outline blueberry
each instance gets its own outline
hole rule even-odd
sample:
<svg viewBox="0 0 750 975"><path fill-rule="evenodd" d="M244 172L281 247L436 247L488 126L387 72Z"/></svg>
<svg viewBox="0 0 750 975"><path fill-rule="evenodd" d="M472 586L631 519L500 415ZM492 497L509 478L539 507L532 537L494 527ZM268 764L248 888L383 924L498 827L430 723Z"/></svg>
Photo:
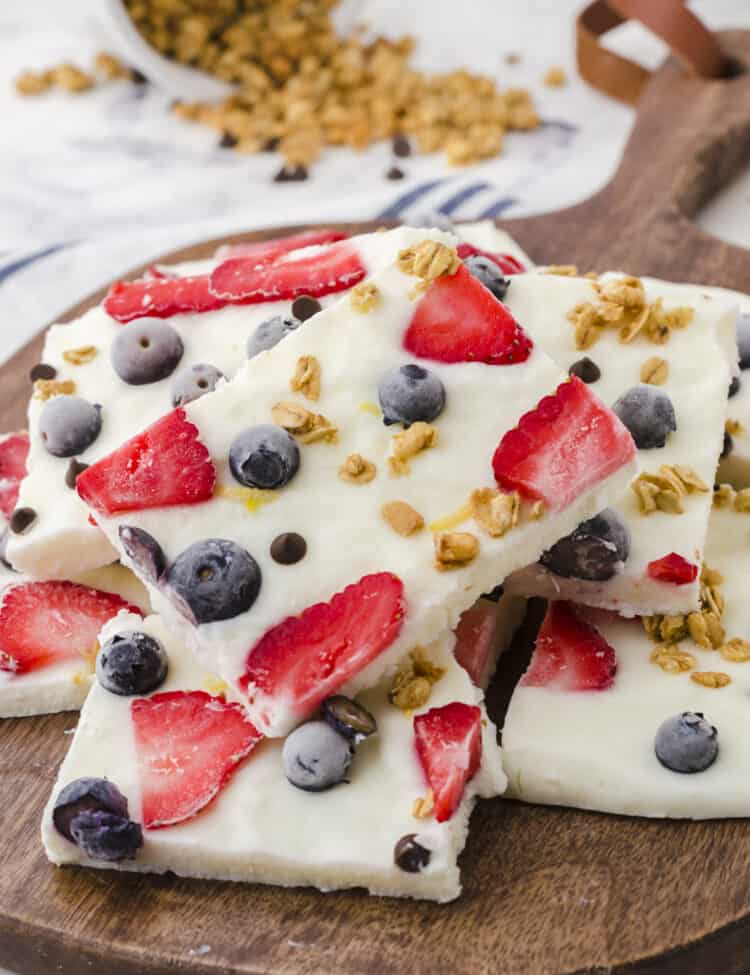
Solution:
<svg viewBox="0 0 750 975"><path fill-rule="evenodd" d="M386 425L400 423L407 427L417 421L431 422L443 411L446 399L445 389L440 379L432 372L416 364L408 364L391 370L381 378L378 388L379 399Z"/></svg>
<svg viewBox="0 0 750 975"><path fill-rule="evenodd" d="M250 609L257 597L261 587L261 571L255 559L245 550L230 540L209 539L195 543L182 552L167 571L164 582L169 596L189 621L196 625L233 618Z"/></svg>
<svg viewBox="0 0 750 975"><path fill-rule="evenodd" d="M510 282L502 273L499 267L490 259L481 255L474 255L465 259L464 264L471 274L476 278L499 300L503 300L507 292Z"/></svg>
<svg viewBox="0 0 750 975"><path fill-rule="evenodd" d="M163 380L172 374L181 360L184 352L184 347L180 336L172 326L160 320L146 319L129 323L120 330L111 348L111 362L116 373L126 384L138 386L149 384Z"/></svg>
<svg viewBox="0 0 750 975"><path fill-rule="evenodd" d="M740 369L744 370L750 368L750 314L746 313L741 313L737 319L736 325L739 360Z"/></svg>
<svg viewBox="0 0 750 975"><path fill-rule="evenodd" d="M701 712L683 712L664 721L657 731L655 739L655 753L661 764L672 771L683 773L693 773L703 771L713 764L717 756L719 747L717 729L710 724Z"/></svg>
<svg viewBox="0 0 750 975"><path fill-rule="evenodd" d="M324 701L322 707L323 718L338 733L356 745L377 731L377 723L373 715L366 709L355 701L343 695L336 695Z"/></svg>
<svg viewBox="0 0 750 975"><path fill-rule="evenodd" d="M432 852L417 842L416 835L412 833L405 835L399 839L394 848L394 862L401 870L411 873L418 873L429 864Z"/></svg>
<svg viewBox="0 0 750 975"><path fill-rule="evenodd" d="M73 817L70 828L72 840L88 858L110 862L116 862L134 859L143 845L143 838L141 825L125 817L102 811L85 811Z"/></svg>
<svg viewBox="0 0 750 975"><path fill-rule="evenodd" d="M42 411L39 422L41 438L47 451L55 457L68 458L84 452L98 438L102 427L101 406L92 404L79 396L56 396L46 404Z"/></svg>
<svg viewBox="0 0 750 975"><path fill-rule="evenodd" d="M299 320L291 316L284 317L280 316L275 316L258 325L256 329L249 339L247 345L247 356L250 360L263 351L273 348L284 338L302 324Z"/></svg>
<svg viewBox="0 0 750 975"><path fill-rule="evenodd" d="M545 567L558 576L594 581L603 581L612 578L628 558L630 551L630 534L627 527L612 509L606 509L593 517L579 524L573 532L559 540L541 556L540 561Z"/></svg>
<svg viewBox="0 0 750 975"><path fill-rule="evenodd" d="M336 731L325 721L315 720L301 725L287 737L283 749L283 763L286 776L292 785L307 791L324 791L344 781L353 757L353 751L349 741Z"/></svg>
<svg viewBox="0 0 750 975"><path fill-rule="evenodd" d="M177 407L183 406L214 390L217 384L225 376L220 370L210 364L197 364L180 370L174 378L172 386L172 406Z"/></svg>
<svg viewBox="0 0 750 975"><path fill-rule="evenodd" d="M114 636L103 645L97 657L96 668L97 679L102 686L111 693L122 696L147 695L163 683L167 675L168 665L166 651L160 642L148 634L138 631L125 631Z"/></svg>
<svg viewBox="0 0 750 975"><path fill-rule="evenodd" d="M638 449L650 449L664 446L669 433L677 429L675 414L672 402L666 394L648 385L641 385L630 389L616 400L612 408L631 434Z"/></svg>
<svg viewBox="0 0 750 975"><path fill-rule="evenodd" d="M105 779L91 778L80 778L70 783L61 790L56 799L53 811L53 821L56 829L65 838L72 841L71 822L76 815L86 812L105 812L120 817L128 817L128 805L127 800L114 783Z"/></svg>
<svg viewBox="0 0 750 975"><path fill-rule="evenodd" d="M131 561L149 581L154 582L158 581L166 570L166 557L160 545L155 538L144 530L136 527L124 525L119 528L119 537L126 554Z"/></svg>
<svg viewBox="0 0 750 975"><path fill-rule="evenodd" d="M741 385L740 375L736 375L732 377L728 390L728 398L732 398L739 392Z"/></svg>
<svg viewBox="0 0 750 975"><path fill-rule="evenodd" d="M286 485L298 471L300 463L300 452L296 441L283 429L272 424L263 424L246 429L235 439L230 447L229 462L231 471L235 479L244 486L265 489L275 489Z"/></svg>

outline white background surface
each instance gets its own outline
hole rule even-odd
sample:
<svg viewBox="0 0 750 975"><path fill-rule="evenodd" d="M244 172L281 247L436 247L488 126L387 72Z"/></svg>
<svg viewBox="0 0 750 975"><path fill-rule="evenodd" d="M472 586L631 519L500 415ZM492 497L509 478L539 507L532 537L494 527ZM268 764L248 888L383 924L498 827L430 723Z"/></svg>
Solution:
<svg viewBox="0 0 750 975"><path fill-rule="evenodd" d="M503 84L531 86L546 126L533 135L511 135L504 156L468 170L450 170L438 156L403 161L409 178L395 184L382 178L392 160L384 144L359 155L342 149L328 152L307 183L276 186L269 180L280 164L274 156L245 157L218 150L214 132L177 121L168 113L169 96L149 86L140 90L120 82L74 99L61 93L26 100L16 96L11 83L17 73L69 59L88 67L98 49L113 48L97 18L97 0L1 0L0 11L0 360L4 359L56 314L115 276L165 250L209 236L267 225L377 216L397 197L427 180L450 179L406 213L412 217L438 206L466 186L487 183L452 215L472 219L498 199L512 198L506 216L546 211L586 198L608 180L617 163L632 120L632 111L591 91L573 75L573 13L582 5L574 0L429 0L359 0L357 13L379 31L395 35L408 31L419 37L418 64L433 71L463 66L495 75ZM713 232L750 245L750 176L741 180L708 210L702 220ZM750 7L745 0L702 0L692 5L714 27L750 27ZM653 67L664 56L662 46L638 27L629 25L618 31L611 44ZM561 64L572 81L563 89L545 89L540 80L548 66ZM3 267L60 244L66 247L3 278ZM522 64L510 68L502 58L509 52L521 53Z"/></svg>

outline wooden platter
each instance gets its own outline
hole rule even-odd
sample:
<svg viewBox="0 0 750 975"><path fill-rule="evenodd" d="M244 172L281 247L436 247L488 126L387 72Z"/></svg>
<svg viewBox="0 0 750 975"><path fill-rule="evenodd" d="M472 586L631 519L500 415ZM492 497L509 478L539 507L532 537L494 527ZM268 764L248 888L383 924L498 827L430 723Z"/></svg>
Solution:
<svg viewBox="0 0 750 975"><path fill-rule="evenodd" d="M465 891L462 899L448 906L370 898L357 891L324 896L307 889L287 890L50 867L39 841L39 820L76 715L0 722L0 963L23 975L168 975L251 975L388 975L405 972L421 975L571 975L577 973L741 974L750 972L750 824L739 821L706 823L656 822L525 806L499 800L481 803L473 815L471 836L462 860ZM685 76L675 64L667 62L648 87L621 166L610 185L591 200L563 212L504 223L539 263L577 262L581 270L619 268L681 280L707 281L750 291L750 253L710 238L690 222L698 207L750 160L750 75L708 82ZM23 426L30 368L38 359L42 342L38 338L0 369L0 429ZM524 666L534 626L533 612L491 692L491 711L500 724L511 688ZM721 37L738 64L750 64L750 33L732 32ZM209 241L163 257L167 262L209 256L221 241ZM97 294L68 312L67 320L101 297ZM240 236L248 240L277 235L278 230ZM373 228L359 223L343 229L360 231Z"/></svg>

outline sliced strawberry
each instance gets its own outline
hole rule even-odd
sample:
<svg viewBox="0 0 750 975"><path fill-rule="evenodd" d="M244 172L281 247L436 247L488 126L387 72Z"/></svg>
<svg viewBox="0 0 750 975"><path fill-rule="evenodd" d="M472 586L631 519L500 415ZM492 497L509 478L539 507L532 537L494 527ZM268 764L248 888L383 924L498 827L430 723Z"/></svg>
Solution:
<svg viewBox="0 0 750 975"><path fill-rule="evenodd" d="M404 347L419 358L449 363L476 361L490 365L508 365L523 362L529 357L533 344L506 307L495 298L462 264L454 275L445 275L434 281L418 303L404 337Z"/></svg>
<svg viewBox="0 0 750 975"><path fill-rule="evenodd" d="M521 262L511 255L496 253L480 249L466 242L462 242L457 247L458 256L463 260L468 257L475 256L481 256L490 260L497 265L502 272L507 275L522 273L525 269Z"/></svg>
<svg viewBox="0 0 750 975"><path fill-rule="evenodd" d="M76 484L79 496L100 514L111 515L120 512L203 502L211 498L216 483L217 473L206 448L199 439L197 428L187 419L184 410L178 408L79 475Z"/></svg>
<svg viewBox="0 0 750 975"><path fill-rule="evenodd" d="M581 380L574 377L561 384L553 395L543 398L533 410L523 415L515 428L504 435L493 457L493 468L498 485L505 490L518 490L523 497L542 500L551 510L562 510L586 490L615 472L632 460L635 454L635 445L628 431L615 414L605 407Z"/></svg>
<svg viewBox="0 0 750 975"><path fill-rule="evenodd" d="M94 656L98 635L103 625L123 610L142 615L137 607L128 603L119 596L69 582L52 581L48 582L32 582L9 586L2 594L0 608L0 670L22 674L77 657Z"/></svg>
<svg viewBox="0 0 750 975"><path fill-rule="evenodd" d="M210 276L210 291L223 301L254 303L281 300L292 300L302 295L319 297L351 288L365 277L366 269L355 250L345 243L331 246L316 254L289 260L282 259L271 265L259 265L255 257L231 258L217 267Z"/></svg>
<svg viewBox="0 0 750 975"><path fill-rule="evenodd" d="M239 705L200 691L174 691L132 701L131 706L140 781L143 825L149 829L168 827L192 818L213 801L226 784L237 767L262 737Z"/></svg>
<svg viewBox="0 0 750 975"><path fill-rule="evenodd" d="M322 229L302 232L284 237L252 242L242 242L220 247L216 253L216 258L223 260L231 258L252 258L257 265L267 264L272 262L287 253L310 246L328 244L349 238L347 234L333 229Z"/></svg>
<svg viewBox="0 0 750 975"><path fill-rule="evenodd" d="M673 552L659 559L649 562L647 568L647 574L650 578L679 586L692 583L698 577L698 566L688 561L678 554Z"/></svg>
<svg viewBox="0 0 750 975"><path fill-rule="evenodd" d="M434 812L437 822L448 821L460 805L466 784L476 773L480 766L482 749L480 708L460 702L454 702L419 715L414 718L414 727L416 750L428 783L434 795Z"/></svg>
<svg viewBox="0 0 750 975"><path fill-rule="evenodd" d="M499 640L498 627L498 604L488 599L480 599L469 609L462 614L455 630L456 643L454 649L455 660L465 669L476 686L486 689L493 674L497 659L497 648Z"/></svg>
<svg viewBox="0 0 750 975"><path fill-rule="evenodd" d="M617 668L616 652L595 627L578 617L572 605L565 602L551 602L536 640L534 653L530 666L521 680L519 686L553 687L563 691L604 691L613 685Z"/></svg>
<svg viewBox="0 0 750 975"><path fill-rule="evenodd" d="M249 653L240 686L248 694L251 704L257 694L267 699L259 702L260 720L269 727L278 728L290 711L296 721L305 717L392 644L402 628L404 615L403 583L391 573L379 573L366 576L337 594L329 602L311 605L298 616L288 618L264 634Z"/></svg>
<svg viewBox="0 0 750 975"><path fill-rule="evenodd" d="M26 463L29 450L29 438L27 432L4 436L0 441L0 512L9 519L16 506L21 481L26 475Z"/></svg>
<svg viewBox="0 0 750 975"><path fill-rule="evenodd" d="M121 281L113 285L103 303L104 310L117 321L124 324L141 317L168 318L181 313L201 313L217 310L226 304L209 291L209 275L175 278L162 276L126 282Z"/></svg>

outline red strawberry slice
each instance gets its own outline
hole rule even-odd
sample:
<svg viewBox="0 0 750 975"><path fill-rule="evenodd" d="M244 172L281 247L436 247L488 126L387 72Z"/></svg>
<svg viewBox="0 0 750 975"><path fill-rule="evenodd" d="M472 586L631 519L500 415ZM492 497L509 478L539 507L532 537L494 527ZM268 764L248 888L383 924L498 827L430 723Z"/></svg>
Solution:
<svg viewBox="0 0 750 975"><path fill-rule="evenodd" d="M141 788L143 825L150 830L165 827L191 819L216 798L238 766L262 737L239 705L200 691L176 691L157 694L149 698L133 700L131 707Z"/></svg>
<svg viewBox="0 0 750 975"><path fill-rule="evenodd" d="M499 640L498 625L498 604L488 599L480 599L469 609L462 614L455 630L456 643L454 649L455 660L465 669L476 686L486 689L493 675L497 661Z"/></svg>
<svg viewBox="0 0 750 975"><path fill-rule="evenodd" d="M258 697L259 720L275 732L288 725L287 714L296 721L305 717L392 644L400 633L404 616L403 583L394 575L385 572L366 576L337 594L329 602L311 605L298 616L288 618L264 634L249 653L240 686L248 695L251 703Z"/></svg>
<svg viewBox="0 0 750 975"><path fill-rule="evenodd" d="M100 514L111 515L120 512L203 502L211 498L216 483L217 473L206 448L199 439L198 430L187 418L183 409L177 409L80 474L76 483L79 496Z"/></svg>
<svg viewBox="0 0 750 975"><path fill-rule="evenodd" d="M217 310L226 304L209 291L209 275L170 278L162 274L158 277L126 282L121 281L113 285L103 303L104 310L117 321L124 324L141 317L168 318L181 313L201 313Z"/></svg>
<svg viewBox="0 0 750 975"><path fill-rule="evenodd" d="M220 247L216 253L216 257L221 260L225 260L229 258L252 258L257 265L267 264L272 262L287 253L310 246L328 244L347 239L348 234L331 229L321 229L302 232L284 237L261 241L237 243Z"/></svg>
<svg viewBox="0 0 750 975"><path fill-rule="evenodd" d="M616 416L602 404L583 382L574 377L561 384L553 395L543 398L533 410L523 415L515 428L504 435L493 457L493 468L498 485L505 490L518 490L523 497L543 500L548 508L561 511L590 487L597 484L632 460L635 454L635 446L629 432Z"/></svg>
<svg viewBox="0 0 750 975"><path fill-rule="evenodd" d="M52 581L48 582L32 582L9 586L2 594L0 608L0 670L23 674L78 657L93 655L99 633L103 625L123 610L142 615L139 609L116 595L69 582Z"/></svg>
<svg viewBox="0 0 750 975"><path fill-rule="evenodd" d="M414 727L416 750L428 783L434 795L436 821L441 822L449 820L461 803L466 784L476 773L480 766L482 750L480 708L460 702L454 702L419 715L414 718Z"/></svg>
<svg viewBox="0 0 750 975"><path fill-rule="evenodd" d="M18 499L20 484L26 474L26 463L29 450L29 438L27 432L11 434L0 439L0 511L6 518L10 518Z"/></svg>
<svg viewBox="0 0 750 975"><path fill-rule="evenodd" d="M647 568L647 574L650 578L679 586L692 583L698 577L698 566L688 561L677 553L673 552L659 559L649 562Z"/></svg>
<svg viewBox="0 0 750 975"><path fill-rule="evenodd" d="M604 691L613 685L617 669L617 663L615 651L594 626L579 618L571 604L564 602L551 602L536 640L535 649L530 666L518 686L552 687L565 691Z"/></svg>
<svg viewBox="0 0 750 975"><path fill-rule="evenodd" d="M445 275L434 281L418 303L404 338L404 348L419 358L449 363L466 362L479 362L491 365L509 365L523 362L529 357L533 344L506 307L493 296L462 264L454 275Z"/></svg>
<svg viewBox="0 0 750 975"><path fill-rule="evenodd" d="M210 291L218 298L224 301L251 303L281 300L292 300L302 295L319 297L351 288L365 277L366 269L355 250L345 243L331 246L319 253L301 258L286 260L282 259L271 265L259 265L255 257L231 258L217 267L210 276Z"/></svg>
<svg viewBox="0 0 750 975"><path fill-rule="evenodd" d="M475 256L481 256L490 260L497 265L502 272L507 275L522 273L525 269L521 262L511 255L491 252L476 247L466 242L462 242L457 247L458 256L463 260L468 257Z"/></svg>

